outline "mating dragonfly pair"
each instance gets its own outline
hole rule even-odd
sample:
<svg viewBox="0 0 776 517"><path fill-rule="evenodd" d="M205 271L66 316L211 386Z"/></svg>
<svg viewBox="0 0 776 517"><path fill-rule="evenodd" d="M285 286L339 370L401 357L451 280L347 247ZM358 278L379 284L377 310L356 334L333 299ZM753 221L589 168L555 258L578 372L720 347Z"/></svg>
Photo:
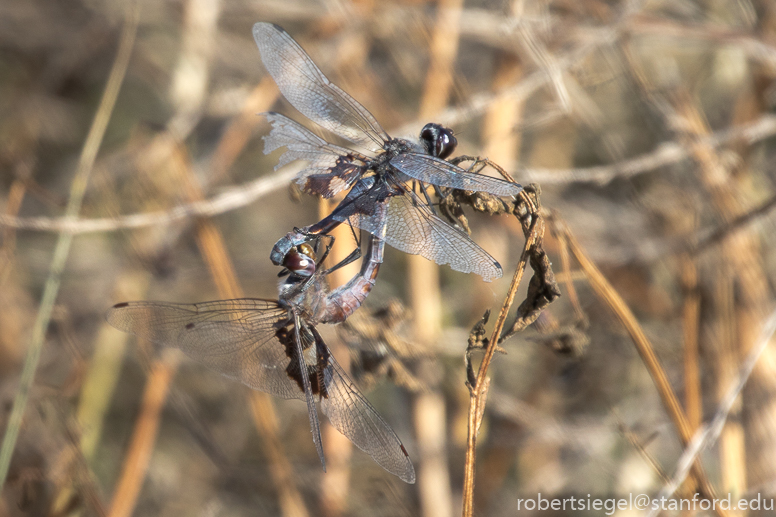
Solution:
<svg viewBox="0 0 776 517"><path fill-rule="evenodd" d="M389 136L365 107L328 80L294 39L279 26L257 22L252 31L264 65L287 100L306 117L340 138L370 151L369 155L328 142L278 112L265 114L273 129L265 139L265 154L285 146L277 168L297 159L310 162L296 180L303 190L326 198L348 192L333 212L316 224L289 232L274 245L270 258L275 265L283 265L289 276L279 285L278 300L240 299L188 304L156 302L126 302L115 305L105 316L111 325L162 346L179 348L191 358L254 389L283 398L306 400L316 450L326 471L315 399L334 426L388 471L409 483L415 482L415 472L408 455L397 435L375 410L336 361L316 329L318 323L341 323L361 305L374 285L386 243L402 251L417 254L458 271L479 274L486 282L501 276L501 265L466 235L436 216L425 188L445 187L513 197L523 189L517 184L466 171L446 161L457 143L452 131L434 123L424 126L418 143ZM325 276L333 269L321 270L312 250L335 226L344 223L367 232L366 252L359 273L333 292L328 289ZM426 201L415 194L414 184L419 184Z"/></svg>

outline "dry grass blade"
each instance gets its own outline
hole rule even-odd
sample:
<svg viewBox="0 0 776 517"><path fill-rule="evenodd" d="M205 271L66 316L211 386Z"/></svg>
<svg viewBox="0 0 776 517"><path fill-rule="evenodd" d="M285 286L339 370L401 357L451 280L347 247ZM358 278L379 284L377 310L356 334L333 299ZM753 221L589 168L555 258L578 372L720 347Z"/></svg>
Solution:
<svg viewBox="0 0 776 517"><path fill-rule="evenodd" d="M25 178L31 174L32 170L32 164L28 161L21 163L17 169L16 174L17 178L11 186L6 203L5 216L10 217L15 217L21 207L26 191ZM16 237L14 228L6 227L2 233L2 246L0 249L0 287L4 284L7 277L11 270L11 265L13 253L16 243Z"/></svg>
<svg viewBox="0 0 776 517"><path fill-rule="evenodd" d="M64 267L69 253L73 238L72 234L62 233L58 238L33 331L30 345L23 369L18 390L0 451L0 488L4 484L28 399L30 389L34 380L47 328L59 288ZM138 12L136 3L131 2L127 10L126 20L115 59L99 106L82 150L75 176L71 185L70 195L65 213L67 219L76 217L80 209L95 159L99 149L128 66L134 44L138 23Z"/></svg>
<svg viewBox="0 0 776 517"><path fill-rule="evenodd" d="M758 361L770 343L776 330L776 311L774 311L764 323L757 341L739 370L738 377L729 388L711 422L697 431L687 445L682 455L677 462L677 469L673 477L661 490L658 497L670 497L677 489L691 470L700 452L711 445L720 435L730 412L752 374ZM647 517L655 517L659 512L654 510L649 513Z"/></svg>
<svg viewBox="0 0 776 517"><path fill-rule="evenodd" d="M264 448L271 461L270 469L279 497L283 515L289 517L306 517L308 513L301 495L291 474L293 471L278 435L276 411L268 394L257 392L251 392L253 412L256 427L260 434ZM244 296L230 259L228 255L220 232L211 221L203 219L197 223L197 238L200 249L221 297L226 298L239 298ZM193 176L188 176L187 182L194 196L201 196Z"/></svg>
<svg viewBox="0 0 776 517"><path fill-rule="evenodd" d="M656 386L661 399L679 434L680 439L685 446L692 440L693 431L676 395L671 387L665 372L655 354L652 346L641 326L621 297L587 256L568 228L557 215L553 215L551 221L553 230L558 238L566 240L572 254L586 273L591 286L617 316L631 337ZM715 498L715 491L702 469L699 461L692 465L692 474L704 497L711 499ZM716 508L717 514L722 517L728 513L722 508Z"/></svg>

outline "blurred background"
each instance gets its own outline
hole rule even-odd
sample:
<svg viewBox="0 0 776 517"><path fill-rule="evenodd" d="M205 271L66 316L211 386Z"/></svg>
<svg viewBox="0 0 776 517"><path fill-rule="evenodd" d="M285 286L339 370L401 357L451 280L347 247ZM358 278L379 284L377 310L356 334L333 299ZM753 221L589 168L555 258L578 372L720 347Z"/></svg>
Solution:
<svg viewBox="0 0 776 517"><path fill-rule="evenodd" d="M774 242L776 3L768 0L538 1L221 1L31 0L0 3L0 430L18 432L0 502L0 516L454 515L460 513L469 400L463 359L469 331L488 308L498 314L525 241L517 219L467 212L474 240L501 262L505 277L490 283L389 250L375 289L363 308L340 328L321 329L331 348L403 441L419 475L416 485L405 485L325 425L326 475L315 453L304 403L263 397L176 354L159 352L107 326L102 315L115 302L146 299L191 302L239 296L276 298L278 269L267 260L272 244L288 231L316 222L330 207L289 187L296 164L274 172L280 152L265 157L261 138L269 129L258 113L272 109L305 122L278 94L260 61L250 28L257 21L271 21L288 29L329 77L368 108L392 136L412 136L431 119L456 129L460 154L488 156L524 184L539 183L548 227L544 240L563 294L530 328L506 341L490 368L491 385L478 441L474 501L475 515L535 515L517 504L518 498L657 494L675 472L689 435L713 418L758 344L763 323L773 309ZM700 454L703 476L688 477L679 495L710 487L719 495L775 497L776 482L776 354L766 346L719 435ZM608 293L579 259L581 253L601 271ZM22 421L13 423L14 401L28 394ZM542 512L542 516L601 515L599 510ZM672 409L656 387L662 382L680 404ZM731 515L774 515L768 512L727 512ZM569 255L568 234L577 238Z"/></svg>

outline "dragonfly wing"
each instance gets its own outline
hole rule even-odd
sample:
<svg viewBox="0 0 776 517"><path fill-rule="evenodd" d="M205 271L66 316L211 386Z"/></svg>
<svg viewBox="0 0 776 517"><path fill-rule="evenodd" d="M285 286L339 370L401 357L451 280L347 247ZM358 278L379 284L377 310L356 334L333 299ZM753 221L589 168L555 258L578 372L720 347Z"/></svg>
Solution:
<svg viewBox="0 0 776 517"><path fill-rule="evenodd" d="M283 29L276 25L268 23L256 23L253 27L253 35L261 56L262 61L283 95L295 108L308 118L330 131L354 143L362 144L369 138L379 149L389 137L369 111L344 91L329 81L299 44Z"/></svg>
<svg viewBox="0 0 776 517"><path fill-rule="evenodd" d="M239 381L254 389L287 399L305 399L304 394L298 382L289 376L289 365L292 359L287 346L279 341L278 332L288 325L288 310L275 301L256 299L236 299L192 304L178 304L158 302L131 302L117 304L106 313L106 320L117 329L133 334L162 346L178 348L191 358L226 376Z"/></svg>
<svg viewBox="0 0 776 517"><path fill-rule="evenodd" d="M385 240L390 245L406 253L420 255L441 265L447 264L458 272L479 274L486 282L502 277L502 269L498 262L464 233L438 217L411 190L390 198L389 202Z"/></svg>
<svg viewBox="0 0 776 517"><path fill-rule="evenodd" d="M284 146L287 150L281 155L275 170L295 160L306 160L310 164L297 175L296 181L303 190L329 198L346 189L362 174L365 165L363 157L346 148L328 142L301 125L281 114L270 112L264 114L272 126L270 133L264 137L264 153L268 154Z"/></svg>
<svg viewBox="0 0 776 517"><path fill-rule="evenodd" d="M456 271L479 274L486 282L502 277L502 269L498 262L464 233L456 229L437 216L412 192L396 185L391 186L385 181L367 177L357 182L340 204L328 217L354 226L384 239L386 243L406 253L420 255L441 265L449 264ZM384 203L388 204L387 212L377 208Z"/></svg>
<svg viewBox="0 0 776 517"><path fill-rule="evenodd" d="M326 365L323 369L323 381L326 392L321 394L321 408L335 428L349 439L360 449L368 454L383 468L408 483L415 483L415 471L404 446L396 434L364 396L331 354L319 335L315 331L319 357L326 357Z"/></svg>
<svg viewBox="0 0 776 517"><path fill-rule="evenodd" d="M430 184L464 190L484 192L500 196L510 196L518 194L522 189L521 185L480 174L470 173L444 160L428 155L416 153L403 153L391 159L390 164L403 173L412 178Z"/></svg>
<svg viewBox="0 0 776 517"><path fill-rule="evenodd" d="M321 462L324 473L326 470L325 457L323 452L319 421L313 391L308 373L309 369L304 358L304 348L300 331L300 321L298 315L294 312L294 344L299 366L305 365L304 372L301 376L311 429L313 440ZM317 376L317 368L314 366L313 371ZM320 397L320 391L316 392Z"/></svg>

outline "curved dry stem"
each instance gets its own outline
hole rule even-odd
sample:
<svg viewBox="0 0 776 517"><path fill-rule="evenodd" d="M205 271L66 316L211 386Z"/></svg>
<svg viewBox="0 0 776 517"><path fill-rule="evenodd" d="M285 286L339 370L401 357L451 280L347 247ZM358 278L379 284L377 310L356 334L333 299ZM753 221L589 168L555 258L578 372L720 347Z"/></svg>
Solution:
<svg viewBox="0 0 776 517"><path fill-rule="evenodd" d="M649 340L635 317L619 294L585 253L567 226L562 222L557 214L552 215L552 227L559 239L564 239L573 255L587 275L590 284L598 295L616 315L630 335L639 354L655 384L661 399L678 432L681 441L686 447L693 437L693 430L669 382L665 371L659 361ZM706 476L699 461L692 464L692 474L704 497L714 499L716 491ZM727 515L727 511L716 507L717 514L721 517Z"/></svg>
<svg viewBox="0 0 776 517"><path fill-rule="evenodd" d="M462 515L469 517L473 514L476 453L476 439L485 409L490 382L487 376L490 365L496 352L501 350L498 345L504 338L503 330L525 270L526 265L530 262L536 274L532 280L527 299L523 302L518 310L518 316L508 334L519 332L532 323L543 309L560 294L550 274L544 274L543 267L545 256L542 246L544 231L544 222L540 212L537 189L531 185L520 196L527 212L521 219L524 234L526 238L525 244L506 297L499 314L490 338L486 341L481 339L485 318L472 332L465 359L470 396L466 456L464 469L463 502ZM475 376L470 359L473 350L482 348L485 344L485 354ZM553 285L544 285L549 280Z"/></svg>

